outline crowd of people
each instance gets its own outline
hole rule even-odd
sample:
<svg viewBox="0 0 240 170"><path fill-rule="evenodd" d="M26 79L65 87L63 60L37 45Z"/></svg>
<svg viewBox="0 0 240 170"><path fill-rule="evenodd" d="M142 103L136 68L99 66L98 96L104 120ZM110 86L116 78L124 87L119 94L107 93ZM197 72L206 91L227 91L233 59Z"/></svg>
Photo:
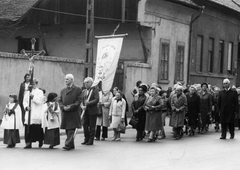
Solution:
<svg viewBox="0 0 240 170"><path fill-rule="evenodd" d="M182 83L178 83L164 91L159 84L153 83L150 85L138 81L132 92L133 102L129 105L123 93L115 86L112 91L103 91L101 88L101 83L97 86L92 86L94 80L90 77L84 78L84 87L78 87L74 82L74 76L68 73L65 77L66 87L61 91L59 97L56 92L51 92L45 97L46 90L38 88L38 81L35 77L30 86L30 74L24 75L24 81L20 86L19 95L13 94L9 94L9 100L4 111L1 127L4 128L4 143L9 148L13 148L20 142L19 129L25 126L25 149L32 148L32 142L39 142L39 147L46 143L51 149L60 144L60 129L65 129L66 134L66 138L63 150L70 150L75 149L74 139L79 128L83 127L84 135L84 140L81 145L93 145L95 141L105 141L108 136L108 128L112 127L114 134L111 141L121 141L122 125L127 126L127 116L128 108L130 108L134 119L138 122L134 128L137 130L136 141L140 141L147 137L147 142L152 142L166 137L164 126L166 126L166 116L169 116L169 124L172 128L172 137L177 140L181 139L184 133L189 136L194 136L196 133L201 134L207 133L209 129L209 125L214 123L216 132L221 130L221 135L220 139L226 139L228 130L230 134L230 139L234 139L235 135L234 131L236 125L240 130L240 116L239 112L240 100L240 89L234 87L230 87L230 83L229 79L223 79L223 89L206 83L190 85L183 89Z"/></svg>

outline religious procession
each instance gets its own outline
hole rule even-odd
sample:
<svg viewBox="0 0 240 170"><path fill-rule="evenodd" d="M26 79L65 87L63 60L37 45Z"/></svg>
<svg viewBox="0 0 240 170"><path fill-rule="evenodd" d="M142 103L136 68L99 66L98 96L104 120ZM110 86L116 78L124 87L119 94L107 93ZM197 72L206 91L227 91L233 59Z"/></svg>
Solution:
<svg viewBox="0 0 240 170"><path fill-rule="evenodd" d="M177 140L181 139L185 135L191 137L195 135L201 135L208 132L209 128L214 127L216 132L221 131L220 139L227 139L227 132L230 132L230 139L234 139L235 135L235 127L240 128L240 117L239 113L240 99L240 89L230 85L230 79L223 79L223 89L206 83L190 85L185 88L180 82L164 91L159 84L153 83L150 85L138 81L132 91L133 103L128 103L124 94L116 86L109 91L102 91L102 81L93 87L94 80L90 77L84 78L84 87L75 86L73 74L67 74L65 77L65 87L60 93L59 97L56 92L51 92L46 96L46 91L38 87L38 79L32 78L32 86L30 83L31 79L31 75L27 73L24 77L24 81L20 86L19 95L13 94L9 94L9 101L6 105L1 126L4 130L4 138L3 143L7 145L7 148L13 148L20 142L19 129L25 127L25 141L26 145L23 149L28 149L32 148L32 143L37 142L40 149L45 143L51 149L60 144L60 129L65 129L66 135L67 136L63 148L65 150L71 150L75 149L74 139L79 128L83 127L84 135L84 140L81 145L93 145L95 141L103 141L108 140L117 141L121 141L121 135L125 133L127 124L130 124L136 131L136 135L135 140L138 142L144 140L148 142L154 142L168 137ZM172 126L172 136L167 136L164 130L164 126ZM128 123L127 118L128 107L132 110L133 115ZM114 130L114 135L108 139L108 128L110 127ZM169 124L166 124L166 117L170 117Z"/></svg>

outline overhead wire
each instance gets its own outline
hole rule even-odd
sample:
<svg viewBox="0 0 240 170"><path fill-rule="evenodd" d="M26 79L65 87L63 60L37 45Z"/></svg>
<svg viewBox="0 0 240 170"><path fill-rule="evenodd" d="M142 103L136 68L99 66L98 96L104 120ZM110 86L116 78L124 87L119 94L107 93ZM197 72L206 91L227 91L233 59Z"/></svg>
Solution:
<svg viewBox="0 0 240 170"><path fill-rule="evenodd" d="M57 13L61 14L74 16L78 17L82 17L86 18L86 15L79 14L66 12L57 11L53 10L45 9L41 8L31 7L31 9L43 11L48 12ZM105 17L94 16L95 19L109 20L114 21L122 21L122 19L111 18ZM125 19L123 20L126 22L139 23L140 21ZM158 21L156 22L149 22L149 21L146 23L159 23Z"/></svg>
<svg viewBox="0 0 240 170"><path fill-rule="evenodd" d="M65 15L69 15L73 16L82 17L86 18L86 15L84 15L73 13L64 12L52 10L45 9L41 8L31 7L31 9L43 11L48 12L63 14ZM94 18L98 19L107 20L118 21L122 21L122 19L118 19L112 18L102 17L94 16ZM137 23L137 22L136 20L132 20L124 19L124 21L131 22L133 22Z"/></svg>

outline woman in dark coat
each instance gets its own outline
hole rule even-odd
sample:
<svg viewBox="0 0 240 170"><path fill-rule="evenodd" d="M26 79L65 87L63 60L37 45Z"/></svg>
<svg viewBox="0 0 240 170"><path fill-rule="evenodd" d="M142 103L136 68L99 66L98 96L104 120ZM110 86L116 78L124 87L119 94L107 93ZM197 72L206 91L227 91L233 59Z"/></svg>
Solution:
<svg viewBox="0 0 240 170"><path fill-rule="evenodd" d="M208 84L203 82L201 86L202 90L200 94L200 104L201 102L200 107L202 109L200 109L202 124L200 133L202 134L206 133L207 129L207 125L209 122L209 116L211 115L212 105L212 98L211 94L207 91L208 87Z"/></svg>
<svg viewBox="0 0 240 170"><path fill-rule="evenodd" d="M28 91L28 87L30 83L30 76L27 72L27 74L25 74L24 79L25 80L21 83L18 97L18 101L21 108L22 114L22 122L24 123L25 114L25 110L23 106L23 100L25 92L26 91Z"/></svg>
<svg viewBox="0 0 240 170"><path fill-rule="evenodd" d="M146 120L145 129L150 132L149 138L148 142L153 142L157 139L156 135L157 131L161 130L162 128L162 115L161 110L163 106L163 102L161 97L158 95L158 91L157 88L153 87L151 87L150 90L150 95L146 100L145 105L144 103L144 108L146 112Z"/></svg>
<svg viewBox="0 0 240 170"><path fill-rule="evenodd" d="M132 110L135 117L138 118L138 123L136 129L137 130L136 141L138 141L142 140L144 136L143 135L145 127L146 113L146 112L143 108L144 102L145 104L146 97L144 93L148 92L146 86L140 86L138 90L139 90L137 99L134 99L133 103L132 104Z"/></svg>
<svg viewBox="0 0 240 170"><path fill-rule="evenodd" d="M188 120L189 118L188 124L190 128L190 131L189 136L193 136L195 133L195 129L198 125L198 118L201 114L200 113L200 97L197 95L196 90L197 90L195 86L193 84L189 89L189 94L187 94L187 110Z"/></svg>
<svg viewBox="0 0 240 170"><path fill-rule="evenodd" d="M220 90L218 87L215 87L214 90L215 94L214 92L213 99L213 118L215 121L215 131L218 132L220 128L219 125L220 119L220 115L218 103L218 98Z"/></svg>

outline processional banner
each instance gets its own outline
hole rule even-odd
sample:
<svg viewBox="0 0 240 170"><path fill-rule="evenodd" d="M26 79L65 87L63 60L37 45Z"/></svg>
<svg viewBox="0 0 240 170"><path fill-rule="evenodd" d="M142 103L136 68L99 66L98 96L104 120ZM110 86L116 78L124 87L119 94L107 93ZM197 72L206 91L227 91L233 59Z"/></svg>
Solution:
<svg viewBox="0 0 240 170"><path fill-rule="evenodd" d="M102 82L102 90L105 92L110 90L112 86L117 68L121 50L123 41L123 37L109 37L98 39L97 53L96 64L94 81L93 86L97 85L101 80Z"/></svg>

